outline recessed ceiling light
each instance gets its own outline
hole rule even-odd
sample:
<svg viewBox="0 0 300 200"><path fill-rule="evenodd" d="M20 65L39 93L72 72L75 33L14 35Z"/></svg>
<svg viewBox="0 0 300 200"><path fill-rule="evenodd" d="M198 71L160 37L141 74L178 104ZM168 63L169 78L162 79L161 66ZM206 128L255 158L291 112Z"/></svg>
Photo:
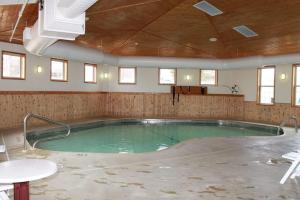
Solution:
<svg viewBox="0 0 300 200"><path fill-rule="evenodd" d="M233 27L233 29L244 36L248 38L257 36L259 35L248 27L244 25L240 25L240 26Z"/></svg>
<svg viewBox="0 0 300 200"><path fill-rule="evenodd" d="M210 16L214 16L222 14L223 12L219 9L213 5L204 0L205 1L202 1L193 5L196 8L210 15Z"/></svg>
<svg viewBox="0 0 300 200"><path fill-rule="evenodd" d="M214 37L212 37L208 39L210 40L208 41L212 42L216 42L218 39Z"/></svg>
<svg viewBox="0 0 300 200"><path fill-rule="evenodd" d="M134 43L136 47L137 46L140 44L137 42Z"/></svg>

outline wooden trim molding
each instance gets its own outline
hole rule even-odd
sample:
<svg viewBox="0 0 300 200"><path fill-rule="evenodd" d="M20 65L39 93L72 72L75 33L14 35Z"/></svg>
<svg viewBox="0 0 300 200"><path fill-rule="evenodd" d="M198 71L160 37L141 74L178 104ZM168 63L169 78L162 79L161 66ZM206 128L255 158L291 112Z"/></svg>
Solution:
<svg viewBox="0 0 300 200"><path fill-rule="evenodd" d="M118 84L125 85L133 85L137 84L137 67L120 67L119 65L118 70ZM121 72L120 74L121 69L126 69L124 68L134 69L135 77L134 76L135 80L134 83L128 82L120 82L120 76Z"/></svg>
<svg viewBox="0 0 300 200"><path fill-rule="evenodd" d="M177 68L158 68L158 85L176 85L177 83ZM162 69L166 69L175 70L174 77L174 83L161 83L160 80L160 70Z"/></svg>
<svg viewBox="0 0 300 200"><path fill-rule="evenodd" d="M85 63L84 64L84 83L88 83L95 84L97 83L97 64ZM87 65L92 66L94 71L93 72L93 77L94 75L93 79L95 80L91 81L86 81L85 79L86 71L86 67Z"/></svg>
<svg viewBox="0 0 300 200"><path fill-rule="evenodd" d="M300 67L300 64L293 64L292 67L292 75L291 90L291 105L294 107L300 107L300 105L296 105L296 92L297 84L296 86L297 82L297 67Z"/></svg>
<svg viewBox="0 0 300 200"><path fill-rule="evenodd" d="M68 82L68 60L53 58L51 58L50 61L50 80L56 82ZM64 79L63 80L57 79L53 79L52 76L52 61L64 62L63 63L64 67L63 71L64 75Z"/></svg>
<svg viewBox="0 0 300 200"><path fill-rule="evenodd" d="M109 92L101 92L97 91L93 92L73 91L0 91L0 95L40 95L38 94L43 95L60 94L106 94Z"/></svg>
<svg viewBox="0 0 300 200"><path fill-rule="evenodd" d="M106 94L133 95L142 95L146 94L161 95L170 95L170 93L165 93L159 92L161 93L142 92L108 92L96 91L92 92L74 91L0 91L0 95L37 95L42 94L40 95L57 94ZM238 97L244 97L244 95L238 94L209 94L205 95L188 95L191 96L219 96Z"/></svg>
<svg viewBox="0 0 300 200"><path fill-rule="evenodd" d="M1 77L2 79L13 80L26 80L26 54L22 53L7 51L2 51L1 62ZM4 55L20 56L19 57L21 58L21 62L20 71L21 72L20 77L8 77L3 75L4 65ZM23 62L22 64L22 60L23 58Z"/></svg>

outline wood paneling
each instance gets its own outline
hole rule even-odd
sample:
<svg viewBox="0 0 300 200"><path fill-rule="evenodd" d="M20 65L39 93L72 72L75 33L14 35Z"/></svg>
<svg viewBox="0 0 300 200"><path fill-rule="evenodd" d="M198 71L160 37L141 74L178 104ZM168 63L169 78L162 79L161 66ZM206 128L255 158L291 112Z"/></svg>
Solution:
<svg viewBox="0 0 300 200"><path fill-rule="evenodd" d="M75 120L84 118L97 117L103 116L105 113L106 97L106 93L61 93L49 92L51 93L43 92L39 93L33 92L11 92L13 93L6 92L6 94L2 93L0 96L0 108L1 112L0 119L0 128L5 128L18 127L22 125L23 119L27 113L31 112L37 114L43 115L52 119L61 120Z"/></svg>
<svg viewBox="0 0 300 200"><path fill-rule="evenodd" d="M244 101L244 111L245 115L244 116L244 120L249 121L251 121L263 123L280 124L284 119L287 119L293 115L300 117L300 109L296 107L292 107L291 104L283 103L276 103L272 106L268 106L260 105L255 102L250 102L246 101L245 103Z"/></svg>
<svg viewBox="0 0 300 200"><path fill-rule="evenodd" d="M18 17L19 10L20 10L22 5L6 5L4 6L0 6L0 41L9 41L9 39L12 33L13 29ZM24 28L27 26L29 27L33 25L37 19L38 13L38 5L36 4L29 4L31 5L27 5L22 17L17 28L13 39L12 42L20 44L22 44L23 32Z"/></svg>
<svg viewBox="0 0 300 200"><path fill-rule="evenodd" d="M75 42L81 45L99 49L112 53L124 55L163 56L217 58L227 58L260 55L274 55L300 52L300 0L258 0L254 1L244 0L206 0L223 11L222 15L212 17L193 7L199 0L113 0L100 0L87 11L88 20L86 24L87 29L86 34L77 38ZM0 41L8 41L13 26L16 21L20 5L15 6L0 6ZM22 43L22 32L25 26L31 26L37 18L37 5L28 5L16 33L15 43ZM236 32L232 28L242 24L248 26L258 33L258 37L246 38ZM211 37L219 38L217 42L208 42Z"/></svg>
<svg viewBox="0 0 300 200"><path fill-rule="evenodd" d="M106 115L114 117L138 117L145 118L149 117L162 118L207 118L230 119L241 119L243 116L243 96L203 95L204 96L192 95L181 95L178 103L177 101L173 107L172 102L172 95L168 94L134 93L133 94L129 93L126 94L122 93L108 93L107 102L109 102Z"/></svg>
<svg viewBox="0 0 300 200"><path fill-rule="evenodd" d="M172 104L172 95L167 93L119 93L91 92L87 93L77 92L0 92L0 108L1 112L0 119L0 129L18 127L22 126L23 119L28 112L30 112L46 116L52 119L67 121L78 120L86 118L102 117L127 118L185 118L208 119L224 119L241 120L274 124L280 124L282 120L294 115L300 116L300 108L293 107L289 104L277 103L273 106L267 106L259 105L254 102L244 101L244 95L180 95L180 102L175 102L174 107ZM37 124L37 121L32 121L33 124Z"/></svg>
<svg viewBox="0 0 300 200"><path fill-rule="evenodd" d="M183 95L180 96L180 101L175 103L175 106L172 105L172 95L167 93L112 93L92 92L88 93L76 92L8 92L0 92L0 108L1 112L0 121L0 129L7 128L18 127L22 125L22 121L26 114L30 112L46 116L52 119L68 121L94 117L114 117L161 118L206 118L229 119L241 119L243 116L243 96L221 95L196 96L192 95L187 96Z"/></svg>

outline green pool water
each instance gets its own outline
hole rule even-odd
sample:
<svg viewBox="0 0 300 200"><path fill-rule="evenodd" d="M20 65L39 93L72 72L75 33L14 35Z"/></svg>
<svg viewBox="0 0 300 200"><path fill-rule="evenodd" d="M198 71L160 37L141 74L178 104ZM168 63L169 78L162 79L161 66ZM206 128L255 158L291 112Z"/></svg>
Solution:
<svg viewBox="0 0 300 200"><path fill-rule="evenodd" d="M227 126L215 124L184 124L182 123L178 124L174 123L168 124L136 124L132 123L128 124L120 123L122 124L114 124L102 125L98 127L81 128L73 129L70 136L65 138L39 142L36 147L43 149L59 151L78 152L90 152L113 153L139 153L157 151L165 149L173 145L192 138L203 137L227 137L250 136L274 136L276 131L275 129L266 129L254 127L234 126ZM47 134L34 134L28 139L31 144L38 139L47 137ZM48 133L49 134L62 134L62 132L58 132Z"/></svg>

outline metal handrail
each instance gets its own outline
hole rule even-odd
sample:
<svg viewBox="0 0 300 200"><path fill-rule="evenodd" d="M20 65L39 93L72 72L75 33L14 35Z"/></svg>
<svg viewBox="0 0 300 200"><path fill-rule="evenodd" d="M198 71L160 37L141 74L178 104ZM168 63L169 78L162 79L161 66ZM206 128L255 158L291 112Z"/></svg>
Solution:
<svg viewBox="0 0 300 200"><path fill-rule="evenodd" d="M278 127L277 135L279 135L280 129L282 129L282 128L288 121L292 119L292 121L293 119L295 123L294 127L295 125L295 132L298 133L298 121L296 116L294 115L292 116L287 119L283 120L279 126Z"/></svg>
<svg viewBox="0 0 300 200"><path fill-rule="evenodd" d="M69 136L71 132L71 127L69 125L58 121L52 120L46 117L39 115L31 113L29 113L25 116L24 121L24 149L26 152L27 148L26 142L27 140L27 128L28 120L32 118L35 118L40 120L45 121L51 124L59 125L65 127L67 131L67 134L65 135L56 136L43 139L38 140L33 143L33 149L34 149L37 143L43 140L43 141L48 140L58 139L60 138Z"/></svg>

